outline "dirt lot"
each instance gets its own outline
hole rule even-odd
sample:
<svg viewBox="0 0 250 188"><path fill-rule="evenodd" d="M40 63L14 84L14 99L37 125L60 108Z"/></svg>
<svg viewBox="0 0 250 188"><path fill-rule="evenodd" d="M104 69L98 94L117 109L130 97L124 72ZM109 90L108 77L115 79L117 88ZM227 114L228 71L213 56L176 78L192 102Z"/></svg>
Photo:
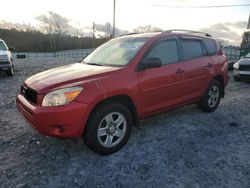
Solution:
<svg viewBox="0 0 250 188"><path fill-rule="evenodd" d="M187 106L141 121L139 126L134 128L127 144L122 150L112 155L103 157L93 153L87 149L81 140L61 140L43 136L38 133L27 124L18 112L15 106L15 97L23 81L32 74L53 67L73 62L75 60L51 59L29 59L16 62L17 73L12 79L1 73L0 77L0 187L103 187L229 187L250 188L250 84L230 81L226 91L226 95L215 112L207 114L198 110L195 105Z"/></svg>

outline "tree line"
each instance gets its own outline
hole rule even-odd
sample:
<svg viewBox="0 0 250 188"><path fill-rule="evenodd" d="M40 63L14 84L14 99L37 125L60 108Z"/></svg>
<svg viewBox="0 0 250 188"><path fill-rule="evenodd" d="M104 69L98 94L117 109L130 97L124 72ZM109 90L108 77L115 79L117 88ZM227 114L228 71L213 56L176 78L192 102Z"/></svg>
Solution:
<svg viewBox="0 0 250 188"><path fill-rule="evenodd" d="M15 47L17 52L49 52L66 50L77 49L82 49L95 48L101 44L112 38L112 27L113 27L110 23L102 24L93 23L93 27L87 27L77 28L71 25L69 19L58 14L54 12L49 12L35 18L39 21L39 27L35 27L31 25L15 23L15 24L5 21L0 21L0 38L4 39L9 47ZM144 27L142 26L135 28L133 32L137 32L141 33L143 32L158 31L161 29L148 25ZM128 32L115 27L115 31L116 37L128 33Z"/></svg>
<svg viewBox="0 0 250 188"><path fill-rule="evenodd" d="M0 38L5 40L9 47L15 47L17 52L49 52L66 50L77 49L82 49L95 48L101 44L112 38L112 27L113 27L110 23L102 24L93 23L92 27L77 27L72 26L69 19L58 14L54 12L49 12L45 14L35 17L39 23L39 26L33 26L29 24L12 23L10 22L0 20ZM161 28L154 27L150 25L140 26L134 29L133 32L138 33L161 31ZM245 32L243 36L242 45L241 43L242 54L245 54L250 51L249 46L249 32ZM128 33L128 31L122 30L118 28L115 28L116 37ZM229 41L220 39L220 44L228 45Z"/></svg>
<svg viewBox="0 0 250 188"><path fill-rule="evenodd" d="M66 35L59 34L57 33L45 34L39 31L19 31L15 29L0 29L0 38L4 40L7 44L9 47L13 47L15 48L17 52L45 52L58 51L76 49L82 49L95 48L110 39L108 38L101 38L85 37L81 37Z"/></svg>

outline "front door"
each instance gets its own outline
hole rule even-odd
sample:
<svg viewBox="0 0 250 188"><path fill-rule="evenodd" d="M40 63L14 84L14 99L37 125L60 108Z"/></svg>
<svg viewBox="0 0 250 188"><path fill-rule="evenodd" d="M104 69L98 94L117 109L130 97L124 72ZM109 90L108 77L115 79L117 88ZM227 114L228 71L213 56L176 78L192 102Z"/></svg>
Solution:
<svg viewBox="0 0 250 188"><path fill-rule="evenodd" d="M161 60L162 66L157 68L150 68L143 70L139 72L139 84L140 100L140 104L142 111L144 115L159 111L159 110L174 106L179 103L183 102L184 82L183 78L184 76L184 72L182 68L182 64L179 60L179 51L177 39L168 39L159 41L152 46L147 54L143 59L141 63L146 62L147 59L155 58L159 58Z"/></svg>

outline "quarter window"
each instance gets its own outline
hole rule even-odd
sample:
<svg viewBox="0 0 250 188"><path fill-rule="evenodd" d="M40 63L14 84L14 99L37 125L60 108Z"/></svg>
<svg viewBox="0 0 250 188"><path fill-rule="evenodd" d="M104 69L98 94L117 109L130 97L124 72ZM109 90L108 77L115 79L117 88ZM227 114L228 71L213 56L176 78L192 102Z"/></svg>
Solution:
<svg viewBox="0 0 250 188"><path fill-rule="evenodd" d="M215 55L217 50L216 44L214 40L210 39L204 39L204 42L207 52L208 55Z"/></svg>
<svg viewBox="0 0 250 188"><path fill-rule="evenodd" d="M173 63L178 61L179 59L178 51L177 42L176 40L165 40L167 41L163 41L155 45L151 51L149 53L146 59L153 58L159 58L161 60L162 64L168 64Z"/></svg>
<svg viewBox="0 0 250 188"><path fill-rule="evenodd" d="M188 60L196 58L201 57L203 56L203 52L201 42L200 40L189 40L185 39L181 41L182 45L183 55L183 60Z"/></svg>

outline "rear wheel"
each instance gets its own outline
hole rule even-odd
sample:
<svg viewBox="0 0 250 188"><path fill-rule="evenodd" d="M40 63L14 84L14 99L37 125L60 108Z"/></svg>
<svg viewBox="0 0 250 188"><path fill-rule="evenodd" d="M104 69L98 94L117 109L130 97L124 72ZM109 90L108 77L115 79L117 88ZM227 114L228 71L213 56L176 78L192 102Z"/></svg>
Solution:
<svg viewBox="0 0 250 188"><path fill-rule="evenodd" d="M85 133L83 137L86 145L93 151L102 155L107 155L113 153L117 151L123 147L127 141L129 137L133 123L132 116L129 110L124 105L117 103L108 103L99 107L91 116L86 128Z"/></svg>
<svg viewBox="0 0 250 188"><path fill-rule="evenodd" d="M222 87L220 83L216 80L212 80L210 83L208 88L206 92L202 98L198 105L201 110L205 112L211 112L215 110L218 106L219 105L222 92Z"/></svg>

